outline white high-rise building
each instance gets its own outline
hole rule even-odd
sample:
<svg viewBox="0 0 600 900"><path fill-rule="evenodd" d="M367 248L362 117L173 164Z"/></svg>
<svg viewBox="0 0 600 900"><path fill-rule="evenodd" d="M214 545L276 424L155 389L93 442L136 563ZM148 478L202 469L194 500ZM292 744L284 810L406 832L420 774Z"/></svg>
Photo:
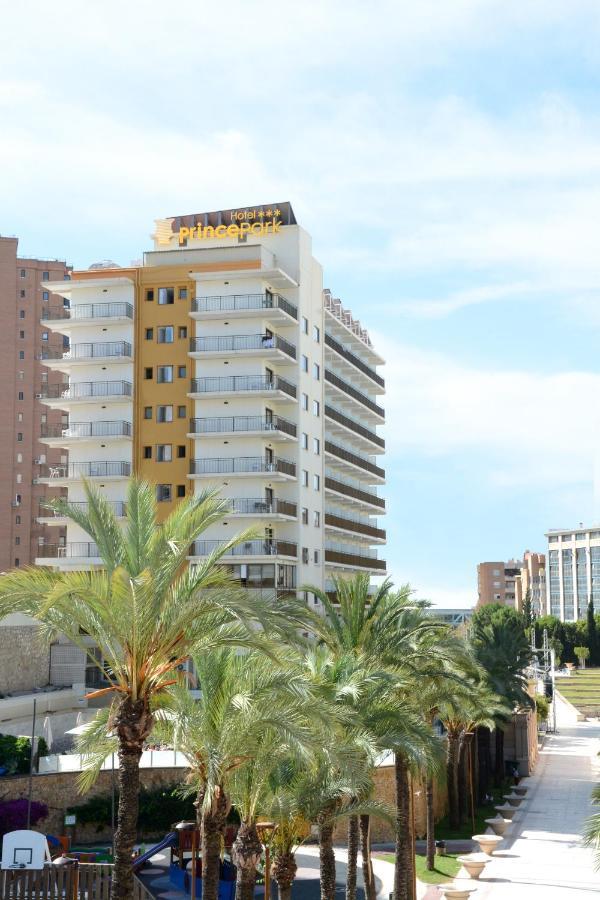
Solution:
<svg viewBox="0 0 600 900"><path fill-rule="evenodd" d="M589 601L593 600L596 611L600 610L600 527L584 528L581 524L578 529L560 529L550 530L546 535L548 541L547 602L547 613L558 617L563 621L574 621L586 618Z"/></svg>

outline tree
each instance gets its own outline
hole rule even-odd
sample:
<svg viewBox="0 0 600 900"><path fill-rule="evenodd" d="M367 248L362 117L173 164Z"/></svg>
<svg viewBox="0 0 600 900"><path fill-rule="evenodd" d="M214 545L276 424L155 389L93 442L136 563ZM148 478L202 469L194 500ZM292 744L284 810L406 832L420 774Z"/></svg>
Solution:
<svg viewBox="0 0 600 900"><path fill-rule="evenodd" d="M60 632L88 654L92 662L100 668L108 686L87 696L114 696L107 721L118 742L119 768L119 798L112 900L131 900L133 888L131 858L138 820L139 763L143 747L154 726L154 703L178 677L178 667L185 662L194 648L205 651L221 644L250 645L257 639L253 624L270 625L287 614L282 605L256 599L237 589L218 562L239 539L223 543L220 548L194 567L187 567L189 548L208 526L221 520L229 507L212 493L198 494L179 504L167 519L159 525L154 486L132 478L128 488L126 523L121 527L111 507L100 491L85 483L86 507L58 500L51 506L77 524L96 543L102 562L102 569L61 572L35 567L12 570L0 582L0 617L17 610L36 618L47 637ZM90 636L102 652L103 661L98 661L89 646Z"/></svg>
<svg viewBox="0 0 600 900"><path fill-rule="evenodd" d="M594 856L595 868L600 871L600 812L597 812L588 818L584 826L583 835L583 841L584 845L589 847L593 850ZM592 803L596 806L600 806L600 784L594 788L592 795Z"/></svg>
<svg viewBox="0 0 600 900"><path fill-rule="evenodd" d="M588 638L587 642L590 652L590 665L595 666L600 665L600 647L594 612L594 599L590 597L587 609L587 626Z"/></svg>
<svg viewBox="0 0 600 900"><path fill-rule="evenodd" d="M585 663L590 655L590 651L588 647L584 646L578 646L574 648L580 665L582 669L585 669Z"/></svg>
<svg viewBox="0 0 600 900"><path fill-rule="evenodd" d="M528 629L533 625L535 618L531 597L531 591L528 587L523 602L522 615L525 628Z"/></svg>

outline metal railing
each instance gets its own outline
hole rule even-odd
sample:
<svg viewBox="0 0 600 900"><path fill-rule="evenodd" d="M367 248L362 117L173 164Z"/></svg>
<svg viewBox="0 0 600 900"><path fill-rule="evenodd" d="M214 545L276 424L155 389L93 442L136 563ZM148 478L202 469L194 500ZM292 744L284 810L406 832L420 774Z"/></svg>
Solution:
<svg viewBox="0 0 600 900"><path fill-rule="evenodd" d="M270 418L258 416L240 416L195 418L190 420L190 432L196 434L202 434L236 432L260 432L281 431L291 436L295 437L297 433L296 425L280 416L275 415Z"/></svg>
<svg viewBox="0 0 600 900"><path fill-rule="evenodd" d="M385 410L363 393L329 370L325 368L325 381L337 388L382 418L385 417Z"/></svg>
<svg viewBox="0 0 600 900"><path fill-rule="evenodd" d="M363 522L357 518L348 517L329 512L325 512L325 525L342 529L366 536L384 540L386 539L386 531Z"/></svg>
<svg viewBox="0 0 600 900"><path fill-rule="evenodd" d="M383 388L385 386L385 382L383 378L377 374L375 370L369 366L337 340L326 332L324 338L326 345L339 354L340 356L362 372Z"/></svg>
<svg viewBox="0 0 600 900"><path fill-rule="evenodd" d="M132 383L124 381L101 381L97 382L78 382L70 384L41 385L40 397L44 399L75 399L117 397L123 396L129 398L132 394Z"/></svg>
<svg viewBox="0 0 600 900"><path fill-rule="evenodd" d="M325 416L335 421L352 431L368 440L383 449L385 448L385 440L374 432L366 428L359 422L339 411L327 403L325 406Z"/></svg>
<svg viewBox="0 0 600 900"><path fill-rule="evenodd" d="M296 360L296 347L279 335L257 334L253 335L205 336L190 338L190 353L251 351L276 349L281 351L291 358Z"/></svg>
<svg viewBox="0 0 600 900"><path fill-rule="evenodd" d="M114 342L86 343L76 344L72 345L69 350L62 351L58 350L44 349L41 355L41 360L70 360L94 358L103 358L126 357L131 356L132 352L132 348L130 343L125 341L116 341Z"/></svg>
<svg viewBox="0 0 600 900"><path fill-rule="evenodd" d="M192 311L197 313L230 312L279 308L296 320L298 319L297 307L279 294L264 293L252 294L220 295L198 298L192 302Z"/></svg>
<svg viewBox="0 0 600 900"><path fill-rule="evenodd" d="M88 558L95 558L100 556L97 545L93 542L72 542L65 545L49 544L38 545L36 555L41 558L71 558L75 557Z"/></svg>
<svg viewBox="0 0 600 900"><path fill-rule="evenodd" d="M132 436L132 423L125 421L101 421L91 422L72 422L68 426L56 425L41 425L41 438L59 438L72 439L88 437Z"/></svg>
<svg viewBox="0 0 600 900"><path fill-rule="evenodd" d="M325 545L325 562L336 563L353 566L353 567L375 569L381 571L385 571L386 567L386 562L377 558L376 555L371 555L374 551L362 550L359 552L341 548Z"/></svg>
<svg viewBox="0 0 600 900"><path fill-rule="evenodd" d="M132 304L125 302L111 302L109 303L102 303L80 304L70 307L51 307L43 309L41 318L44 320L72 320L87 319L110 318L133 318L133 308Z"/></svg>
<svg viewBox="0 0 600 900"><path fill-rule="evenodd" d="M275 498L271 502L263 498L236 498L229 500L232 512L243 515L284 515L295 518L297 517L297 507L296 503Z"/></svg>
<svg viewBox="0 0 600 900"><path fill-rule="evenodd" d="M263 457L235 457L233 458L213 458L195 459L190 461L190 474L204 475L221 474L231 474L240 473L245 474L280 473L296 477L296 463L277 457L272 460L268 460Z"/></svg>
<svg viewBox="0 0 600 900"><path fill-rule="evenodd" d="M107 501L116 516L120 518L126 516L126 505L124 501ZM45 507L44 502L40 501L38 516L43 517L52 518L63 515L60 513L56 513L53 509ZM83 512L87 512L88 508L88 501L71 501L69 505L79 511Z"/></svg>
<svg viewBox="0 0 600 900"><path fill-rule="evenodd" d="M282 555L297 558L297 544L292 542L270 539L255 540L245 541L229 549L223 556L273 556ZM200 540L193 543L191 555L196 556L206 556L222 547L225 542L218 540Z"/></svg>
<svg viewBox="0 0 600 900"><path fill-rule="evenodd" d="M330 454L355 466L363 469L381 478L385 478L385 470L359 455L346 450L329 441L325 441L325 452Z"/></svg>
<svg viewBox="0 0 600 900"><path fill-rule="evenodd" d="M357 488L352 484L344 481L337 477L325 476L325 487L338 493L382 509L385 509L385 500L370 492Z"/></svg>
<svg viewBox="0 0 600 900"><path fill-rule="evenodd" d="M241 392L281 391L294 398L296 397L296 386L278 376L242 375L238 376L208 377L191 379L191 393Z"/></svg>
<svg viewBox="0 0 600 900"><path fill-rule="evenodd" d="M105 461L76 462L54 465L56 466L44 465L40 466L40 478L58 479L62 478L77 479L84 477L94 478L99 477L129 477L131 473L131 463L126 461Z"/></svg>

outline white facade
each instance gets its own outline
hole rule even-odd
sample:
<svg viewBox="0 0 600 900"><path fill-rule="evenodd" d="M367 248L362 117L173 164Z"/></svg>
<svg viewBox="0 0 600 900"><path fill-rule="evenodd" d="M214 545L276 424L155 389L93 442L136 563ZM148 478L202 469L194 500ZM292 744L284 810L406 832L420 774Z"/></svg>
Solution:
<svg viewBox="0 0 600 900"><path fill-rule="evenodd" d="M548 547L546 583L547 587L547 613L558 617L563 621L574 621L585 619L589 600L593 599L596 610L600 609L600 527L582 528L577 529L552 530L547 533Z"/></svg>

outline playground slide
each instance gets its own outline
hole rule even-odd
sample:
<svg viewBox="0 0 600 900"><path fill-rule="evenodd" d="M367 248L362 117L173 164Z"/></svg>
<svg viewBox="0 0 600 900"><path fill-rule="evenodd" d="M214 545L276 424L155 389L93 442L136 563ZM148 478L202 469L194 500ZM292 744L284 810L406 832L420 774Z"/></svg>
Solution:
<svg viewBox="0 0 600 900"><path fill-rule="evenodd" d="M156 845L150 849L144 854L133 861L133 870L136 871L145 865L150 859L154 855L167 848L177 846L179 842L179 836L178 832L174 831L169 833Z"/></svg>

